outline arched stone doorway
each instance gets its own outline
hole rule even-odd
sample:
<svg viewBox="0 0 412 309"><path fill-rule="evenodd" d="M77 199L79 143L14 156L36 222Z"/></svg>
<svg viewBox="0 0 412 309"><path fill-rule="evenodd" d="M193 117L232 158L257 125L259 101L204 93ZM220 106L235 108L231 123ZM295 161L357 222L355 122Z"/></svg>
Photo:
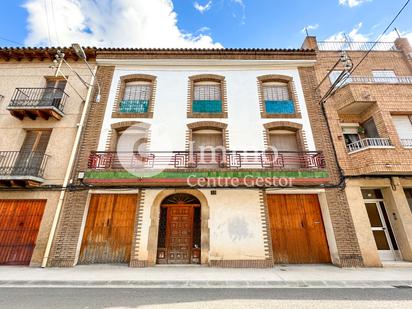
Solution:
<svg viewBox="0 0 412 309"><path fill-rule="evenodd" d="M156 264L200 264L201 248L201 205L199 200L191 194L179 193L167 197L162 201L160 209L157 253Z"/></svg>
<svg viewBox="0 0 412 309"><path fill-rule="evenodd" d="M208 265L209 257L209 207L206 198L200 191L192 189L186 190L178 190L168 189L159 193L154 202L151 213L151 225L149 231L148 256L148 261L149 265L162 264L197 264Z"/></svg>

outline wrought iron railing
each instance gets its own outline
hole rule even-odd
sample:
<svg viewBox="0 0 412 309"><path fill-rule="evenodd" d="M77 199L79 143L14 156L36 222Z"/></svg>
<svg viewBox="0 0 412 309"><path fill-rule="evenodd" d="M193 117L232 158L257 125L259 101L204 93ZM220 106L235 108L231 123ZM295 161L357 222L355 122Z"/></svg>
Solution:
<svg viewBox="0 0 412 309"><path fill-rule="evenodd" d="M412 147L412 139L401 139L402 146L407 147Z"/></svg>
<svg viewBox="0 0 412 309"><path fill-rule="evenodd" d="M223 168L234 169L248 168L275 169L325 169L325 160L322 152L265 152L259 151L255 152L249 151L201 152L178 151L172 152L162 151L152 152L141 153L133 152L92 152L89 158L88 168L96 170L139 169L143 168L148 169L217 169Z"/></svg>
<svg viewBox="0 0 412 309"><path fill-rule="evenodd" d="M372 51L398 51L398 49L393 42L353 42L331 41L322 41L318 43L318 49L322 51L339 51L343 50L350 51L368 51L372 49Z"/></svg>
<svg viewBox="0 0 412 309"><path fill-rule="evenodd" d="M348 151L352 152L367 148L371 148L388 147L393 146L388 138L366 138L347 145Z"/></svg>
<svg viewBox="0 0 412 309"><path fill-rule="evenodd" d="M62 89L56 88L16 88L13 95L8 108L27 108L50 107L54 107L63 112L64 107L68 96Z"/></svg>
<svg viewBox="0 0 412 309"><path fill-rule="evenodd" d="M10 151L0 151L0 176L24 176L43 177L48 158L48 156L41 152L32 152Z"/></svg>

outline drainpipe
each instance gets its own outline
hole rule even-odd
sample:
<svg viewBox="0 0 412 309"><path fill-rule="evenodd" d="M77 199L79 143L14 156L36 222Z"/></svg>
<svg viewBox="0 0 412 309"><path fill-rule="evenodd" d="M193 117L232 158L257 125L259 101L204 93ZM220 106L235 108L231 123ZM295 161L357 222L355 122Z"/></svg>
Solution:
<svg viewBox="0 0 412 309"><path fill-rule="evenodd" d="M43 268L47 266L53 240L56 232L59 219L62 207L66 193L66 189L69 183L78 150L86 119L87 112L91 101L92 90L93 90L97 68L96 64L88 89L81 117L80 122L78 126L75 139L70 157L63 184L62 190L61 190L56 210L53 220L51 229L49 235L41 267Z"/></svg>

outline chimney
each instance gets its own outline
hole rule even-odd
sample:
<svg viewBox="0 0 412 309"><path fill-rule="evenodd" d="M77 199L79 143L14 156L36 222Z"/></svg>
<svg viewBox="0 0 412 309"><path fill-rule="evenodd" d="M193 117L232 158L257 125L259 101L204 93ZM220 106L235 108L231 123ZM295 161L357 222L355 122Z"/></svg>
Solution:
<svg viewBox="0 0 412 309"><path fill-rule="evenodd" d="M316 36L306 36L306 37L301 47L301 48L306 49L311 49L318 50L318 46Z"/></svg>

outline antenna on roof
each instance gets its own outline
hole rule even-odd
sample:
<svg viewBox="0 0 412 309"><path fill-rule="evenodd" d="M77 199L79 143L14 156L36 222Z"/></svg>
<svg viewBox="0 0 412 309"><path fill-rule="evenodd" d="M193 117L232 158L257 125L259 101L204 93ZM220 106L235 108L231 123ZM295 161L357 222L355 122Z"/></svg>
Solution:
<svg viewBox="0 0 412 309"><path fill-rule="evenodd" d="M394 29L398 36L398 38L402 38L401 37L400 33L396 27Z"/></svg>
<svg viewBox="0 0 412 309"><path fill-rule="evenodd" d="M309 36L308 30L306 26L304 29L307 37L308 36Z"/></svg>

